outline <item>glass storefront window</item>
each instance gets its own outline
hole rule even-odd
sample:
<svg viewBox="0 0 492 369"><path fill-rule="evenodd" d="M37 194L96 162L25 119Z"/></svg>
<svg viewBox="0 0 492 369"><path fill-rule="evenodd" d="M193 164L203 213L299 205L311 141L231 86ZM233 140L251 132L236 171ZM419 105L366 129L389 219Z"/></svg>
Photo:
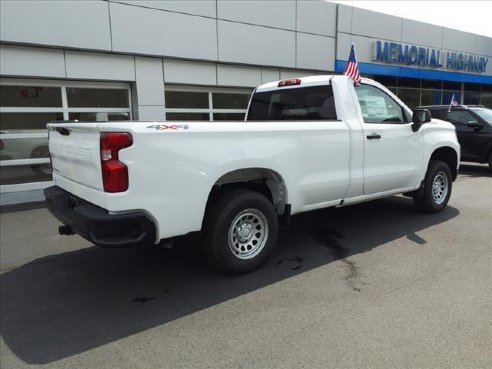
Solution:
<svg viewBox="0 0 492 369"><path fill-rule="evenodd" d="M420 91L417 89L410 89L398 88L397 92L397 96L411 109L415 108L415 107L420 105Z"/></svg>
<svg viewBox="0 0 492 369"><path fill-rule="evenodd" d="M165 98L166 108L195 108L193 109L202 108L209 108L208 92L195 92L173 91L165 91Z"/></svg>
<svg viewBox="0 0 492 369"><path fill-rule="evenodd" d="M417 105L446 105L450 103L454 93L457 102L466 105L482 105L492 108L492 85L488 84L466 83L447 81L424 79L418 79L383 76L379 76L375 75L370 77L381 83L403 100L409 107L413 108ZM399 87L395 88L395 84Z"/></svg>
<svg viewBox="0 0 492 369"><path fill-rule="evenodd" d="M464 90L467 91L475 91L479 92L480 90L480 84L474 83L464 83Z"/></svg>
<svg viewBox="0 0 492 369"><path fill-rule="evenodd" d="M464 94L464 104L467 105L479 105L480 103L480 94L479 92L475 92L465 91Z"/></svg>
<svg viewBox="0 0 492 369"><path fill-rule="evenodd" d="M46 123L53 121L58 121L63 120L63 112L57 113L56 112L50 113L29 113L15 112L13 113L0 113L0 129L1 133L25 132L25 130L37 130L42 132L46 132Z"/></svg>
<svg viewBox="0 0 492 369"><path fill-rule="evenodd" d="M209 121L209 113L167 113L166 116L166 120L173 121L173 120L178 121L182 121L186 120L191 121Z"/></svg>
<svg viewBox="0 0 492 369"><path fill-rule="evenodd" d="M442 88L442 81L440 80L427 80L423 79L422 82L422 87L423 89L428 88L437 89L441 90Z"/></svg>
<svg viewBox="0 0 492 369"><path fill-rule="evenodd" d="M229 121L227 120L234 121L244 121L245 115L245 113L214 113L213 116L213 120L216 121Z"/></svg>
<svg viewBox="0 0 492 369"><path fill-rule="evenodd" d="M421 93L421 104L419 104L425 106L428 105L441 105L442 96L442 92L439 88L439 90L435 89L437 90L422 90Z"/></svg>
<svg viewBox="0 0 492 369"><path fill-rule="evenodd" d="M129 105L129 101L128 90L124 89L112 89L90 88L67 88L67 93L68 107L89 108L127 108Z"/></svg>
<svg viewBox="0 0 492 369"><path fill-rule="evenodd" d="M101 112L70 112L69 115L69 120L90 121L106 122L109 121L123 121L130 120L130 113L119 112L115 113Z"/></svg>
<svg viewBox="0 0 492 369"><path fill-rule="evenodd" d="M407 87L420 88L420 79L410 78L398 78L397 84L398 82L398 87Z"/></svg>
<svg viewBox="0 0 492 369"><path fill-rule="evenodd" d="M1 176L0 187L2 192L14 192L19 191L17 185L23 184L22 189L39 189L50 184L38 183L52 181L52 170L49 159L46 124L50 122L71 119L97 121L126 120L131 119L131 110L128 85L113 83L97 83L42 81L16 80L2 77L0 88L0 163Z"/></svg>
<svg viewBox="0 0 492 369"><path fill-rule="evenodd" d="M244 120L250 96L250 90L240 89L230 89L181 86L168 86L165 91L166 119L171 121L176 120L182 121L185 120L196 121L200 120L207 121L231 120L238 121Z"/></svg>
<svg viewBox="0 0 492 369"><path fill-rule="evenodd" d="M486 107L491 108L492 108L492 93L490 92L483 92L482 91L481 96L480 104Z"/></svg>
<svg viewBox="0 0 492 369"><path fill-rule="evenodd" d="M396 77L380 76L377 75L373 76L373 79L388 88L397 86L397 79Z"/></svg>
<svg viewBox="0 0 492 369"><path fill-rule="evenodd" d="M35 158L49 158L48 145L47 137L35 137L33 138L2 138L0 146L0 160L13 160Z"/></svg>
<svg viewBox="0 0 492 369"><path fill-rule="evenodd" d="M460 91L461 89L461 82L445 81L443 81L443 90L456 90Z"/></svg>
<svg viewBox="0 0 492 369"><path fill-rule="evenodd" d="M213 103L213 108L224 109L246 109L248 105L249 99L249 94L239 94L217 93L212 93Z"/></svg>
<svg viewBox="0 0 492 369"><path fill-rule="evenodd" d="M492 85L482 85L481 88L481 97L480 104L486 106L484 107L492 108Z"/></svg>
<svg viewBox="0 0 492 369"><path fill-rule="evenodd" d="M1 168L0 185L10 185L28 183L43 182L51 180L51 167L49 163L43 164L37 164L13 166L4 166Z"/></svg>
<svg viewBox="0 0 492 369"><path fill-rule="evenodd" d="M2 107L58 107L62 106L61 89L54 87L30 86L16 86L0 85L0 102Z"/></svg>

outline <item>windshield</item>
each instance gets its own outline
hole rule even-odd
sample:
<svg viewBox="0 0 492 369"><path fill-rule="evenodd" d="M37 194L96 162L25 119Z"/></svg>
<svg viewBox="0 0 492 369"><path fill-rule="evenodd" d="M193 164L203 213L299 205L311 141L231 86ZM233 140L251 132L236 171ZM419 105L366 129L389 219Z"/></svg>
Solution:
<svg viewBox="0 0 492 369"><path fill-rule="evenodd" d="M474 108L470 110L472 110L477 114L485 121L490 125L492 126L492 111L491 109L483 108Z"/></svg>

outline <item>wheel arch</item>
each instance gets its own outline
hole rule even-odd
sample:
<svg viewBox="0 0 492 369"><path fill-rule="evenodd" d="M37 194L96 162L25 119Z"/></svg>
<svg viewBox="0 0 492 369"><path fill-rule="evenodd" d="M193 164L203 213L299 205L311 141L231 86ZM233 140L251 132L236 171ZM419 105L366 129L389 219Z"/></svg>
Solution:
<svg viewBox="0 0 492 369"><path fill-rule="evenodd" d="M487 163L490 155L492 154L492 140L489 140L491 141L487 144L482 153L481 159L481 163Z"/></svg>
<svg viewBox="0 0 492 369"><path fill-rule="evenodd" d="M261 193L267 197L273 204L278 215L282 215L286 213L287 205L287 188L283 177L277 172L269 168L255 167L250 167L229 171L218 178L213 185L209 193L206 208L219 195L225 191L229 191L235 189L245 189Z"/></svg>
<svg viewBox="0 0 492 369"><path fill-rule="evenodd" d="M440 160L446 163L449 167L451 171L452 177L453 182L457 177L458 154L456 152L452 147L447 146L445 147L440 147L435 150L430 157L430 161L435 160Z"/></svg>

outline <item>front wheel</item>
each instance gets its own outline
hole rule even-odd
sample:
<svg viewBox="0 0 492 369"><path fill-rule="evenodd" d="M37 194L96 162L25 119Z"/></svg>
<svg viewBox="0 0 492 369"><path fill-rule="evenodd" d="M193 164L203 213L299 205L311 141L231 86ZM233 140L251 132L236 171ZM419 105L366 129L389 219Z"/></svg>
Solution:
<svg viewBox="0 0 492 369"><path fill-rule="evenodd" d="M444 161L434 160L429 163L427 172L424 179L423 188L418 194L414 196L414 203L418 210L427 213L437 213L441 211L446 207L450 197L452 188L452 178L450 168Z"/></svg>
<svg viewBox="0 0 492 369"><path fill-rule="evenodd" d="M207 211L204 226L205 243L207 255L214 265L226 272L237 274L249 272L259 267L267 258L277 241L278 229L278 219L273 205L266 197L259 193L246 190L236 190L225 193L213 202Z"/></svg>

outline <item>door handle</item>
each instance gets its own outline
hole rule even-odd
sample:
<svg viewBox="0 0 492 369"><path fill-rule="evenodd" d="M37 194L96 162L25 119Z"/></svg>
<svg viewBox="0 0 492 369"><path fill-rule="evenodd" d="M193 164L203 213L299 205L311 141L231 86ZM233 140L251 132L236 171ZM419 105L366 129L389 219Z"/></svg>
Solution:
<svg viewBox="0 0 492 369"><path fill-rule="evenodd" d="M66 136L70 135L70 129L69 129L62 127L58 127L54 129L56 130L56 131L65 136Z"/></svg>
<svg viewBox="0 0 492 369"><path fill-rule="evenodd" d="M381 137L381 135L374 133L371 134L366 136L368 140L369 139L380 139Z"/></svg>

